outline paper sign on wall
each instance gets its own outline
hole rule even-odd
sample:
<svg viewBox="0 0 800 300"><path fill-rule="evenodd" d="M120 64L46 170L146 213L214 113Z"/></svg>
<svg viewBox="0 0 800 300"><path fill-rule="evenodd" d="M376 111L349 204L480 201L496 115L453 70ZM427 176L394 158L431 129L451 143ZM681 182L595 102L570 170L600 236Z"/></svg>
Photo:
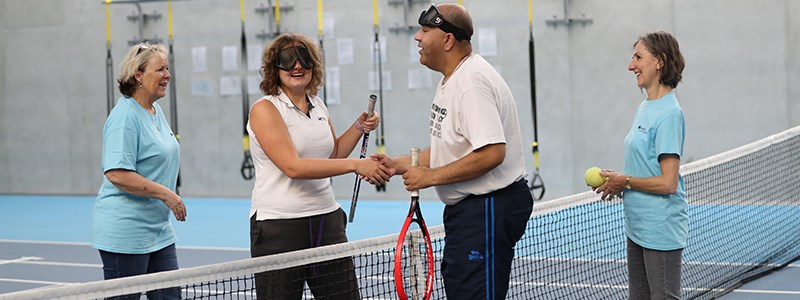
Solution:
<svg viewBox="0 0 800 300"><path fill-rule="evenodd" d="M207 70L207 66L206 47L193 47L191 51L192 55L192 68L194 72L204 72Z"/></svg>
<svg viewBox="0 0 800 300"><path fill-rule="evenodd" d="M322 95L318 95L321 97L327 97L324 99L328 105L333 104L337 104L341 103L340 86L340 71L338 66L326 67L325 86L326 92Z"/></svg>
<svg viewBox="0 0 800 300"><path fill-rule="evenodd" d="M497 41L496 30L492 28L481 28L478 32L479 51L480 55L486 57L493 56L497 56Z"/></svg>
<svg viewBox="0 0 800 300"><path fill-rule="evenodd" d="M226 46L222 48L222 63L223 71L238 71L238 59L237 50L238 50L236 46Z"/></svg>
<svg viewBox="0 0 800 300"><path fill-rule="evenodd" d="M350 38L343 38L341 39L337 39L336 41L338 53L337 52L338 64L341 65L346 65L353 64L354 60L353 45L353 40Z"/></svg>
<svg viewBox="0 0 800 300"><path fill-rule="evenodd" d="M221 76L220 79L220 94L224 96L235 95L241 95L241 89L242 91L241 82L241 78L238 76Z"/></svg>

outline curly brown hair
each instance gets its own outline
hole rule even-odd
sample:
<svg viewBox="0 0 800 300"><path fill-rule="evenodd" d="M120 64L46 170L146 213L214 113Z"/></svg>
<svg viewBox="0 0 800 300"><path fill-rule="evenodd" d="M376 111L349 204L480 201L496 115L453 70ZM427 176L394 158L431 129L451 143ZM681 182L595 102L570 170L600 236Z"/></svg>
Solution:
<svg viewBox="0 0 800 300"><path fill-rule="evenodd" d="M672 88L676 88L682 77L682 72L685 66L685 61L680 51L678 43L674 36L666 32L660 31L658 32L648 33L639 37L633 45L634 49L638 43L642 42L646 49L658 59L664 65L659 74L659 82Z"/></svg>
<svg viewBox="0 0 800 300"><path fill-rule="evenodd" d="M323 84L323 72L324 68L319 50L314 41L303 35L295 33L286 33L279 36L270 43L263 51L261 68L260 72L262 77L260 84L261 91L266 95L278 95L280 84L279 70L277 66L277 61L280 50L299 43L308 49L312 60L314 64L312 68L312 76L311 81L306 88L306 92L310 95L315 96Z"/></svg>

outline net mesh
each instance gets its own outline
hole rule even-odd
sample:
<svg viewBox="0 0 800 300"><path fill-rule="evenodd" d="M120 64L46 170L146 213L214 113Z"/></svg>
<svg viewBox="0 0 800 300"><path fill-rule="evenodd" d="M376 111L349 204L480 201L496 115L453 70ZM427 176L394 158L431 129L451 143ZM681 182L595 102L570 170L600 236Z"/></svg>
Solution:
<svg viewBox="0 0 800 300"><path fill-rule="evenodd" d="M682 299L709 299L724 294L744 282L800 259L800 161L800 126L742 147L682 166L689 207L689 245L683 253ZM278 298L291 295L305 299L396 299L393 274L396 234L376 238L276 255L133 277L65 286L34 289L0 296L11 299L88 299L166 289L179 289L183 299L256 299L254 273L267 275L270 293ZM524 237L516 246L516 256L513 262L508 299L627 299L627 283L626 254L622 203L618 201L602 201L592 191L559 199L536 203ZM403 251L404 266L414 269L404 283L408 294L416 299L424 291L425 275L424 245L418 231L409 233L416 246ZM445 232L441 226L430 228L435 256L436 280L432 299L445 299L440 267Z"/></svg>

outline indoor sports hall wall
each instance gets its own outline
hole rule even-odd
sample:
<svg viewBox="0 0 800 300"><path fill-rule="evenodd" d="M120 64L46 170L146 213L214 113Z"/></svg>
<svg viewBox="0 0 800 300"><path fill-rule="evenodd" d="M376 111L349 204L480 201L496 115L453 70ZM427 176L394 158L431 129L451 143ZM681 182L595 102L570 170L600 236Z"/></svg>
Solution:
<svg viewBox="0 0 800 300"><path fill-rule="evenodd" d="M622 169L622 143L636 106L644 96L635 85L635 78L627 69L634 39L645 32L659 30L671 31L678 39L688 65L677 93L688 120L684 162L697 160L800 124L800 18L800 0L673 0L533 0L538 94L538 116L541 168L549 199L587 190L581 175L590 165ZM101 181L102 127L106 117L105 36L105 9L100 0L0 0L0 194L95 194ZM239 0L177 0L173 2L175 62L173 73L177 89L182 161L182 195L196 197L248 197L253 185L238 174L242 158L242 97L228 90L226 84L240 73L226 65L225 48L239 54L241 27ZM379 32L386 45L384 71L389 73L382 96L386 147L388 154L405 154L411 146L427 146L429 104L440 75L424 71L413 54L412 31L393 29L406 23L413 25L428 2L408 0L408 17L404 19L403 0L379 0ZM369 73L374 70L371 55L374 37L372 0L328 0L324 2L324 19L334 25L324 41L328 70L338 70L338 102L328 105L338 132L343 131L366 106L370 92ZM527 47L529 37L528 0L462 1L471 12L477 32L472 44L504 75L516 99L521 119L528 171L533 168L529 144L533 140ZM317 40L317 0L281 0L280 5L292 8L281 13L281 31L303 33ZM110 6L114 75L131 39L138 38L138 26L127 18L136 11L132 4L117 3ZM245 16L248 45L264 46L271 38L261 39L257 35L275 30L270 14L255 11L271 2L246 0ZM140 7L145 14L159 13L162 17L145 21L143 37L167 40L167 2L144 0ZM407 199L399 176L388 185L386 193L378 193L369 185L362 187L361 199ZM333 179L338 199L350 199L354 174ZM592 22L551 25L545 21L565 18L565 3L567 18L590 18ZM158 101L169 118L169 95ZM436 199L432 190L425 190L422 198ZM251 93L248 99L257 100L259 93ZM418 80L427 73L431 80Z"/></svg>

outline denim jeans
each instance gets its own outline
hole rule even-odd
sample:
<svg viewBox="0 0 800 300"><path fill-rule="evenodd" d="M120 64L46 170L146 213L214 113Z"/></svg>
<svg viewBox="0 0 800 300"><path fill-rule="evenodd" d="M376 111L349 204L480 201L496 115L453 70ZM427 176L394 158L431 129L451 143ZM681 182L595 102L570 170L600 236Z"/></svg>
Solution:
<svg viewBox="0 0 800 300"><path fill-rule="evenodd" d="M178 269L176 246L172 244L164 248L150 253L142 254L130 254L116 253L99 250L103 265L104 276L105 280L152 273ZM181 299L181 288L178 287L164 289L151 291L146 292L148 299ZM125 295L107 298L117 300L140 299L140 294Z"/></svg>

